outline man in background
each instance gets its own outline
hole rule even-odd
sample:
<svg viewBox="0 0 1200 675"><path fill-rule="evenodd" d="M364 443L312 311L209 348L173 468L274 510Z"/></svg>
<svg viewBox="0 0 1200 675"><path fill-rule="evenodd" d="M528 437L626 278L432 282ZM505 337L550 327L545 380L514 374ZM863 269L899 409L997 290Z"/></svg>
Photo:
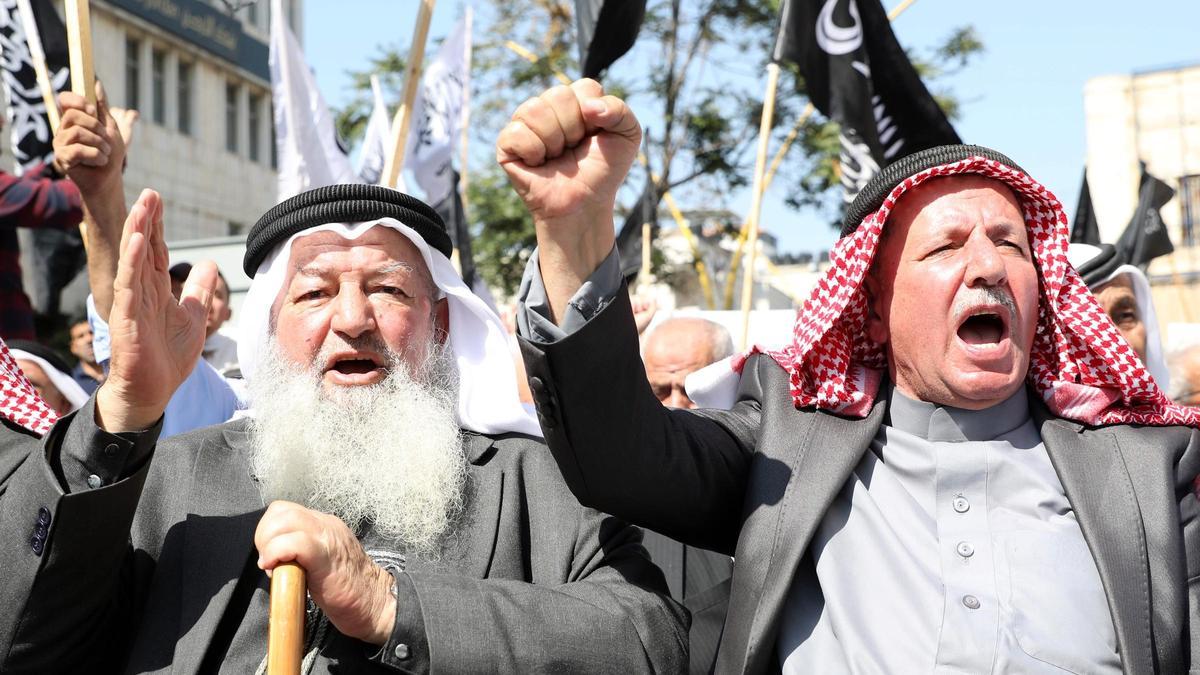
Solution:
<svg viewBox="0 0 1200 675"><path fill-rule="evenodd" d="M688 396L684 386L686 377L693 372L733 354L733 343L728 331L718 323L697 317L677 317L666 320L655 327L645 339L643 350L643 358L649 382L658 400L669 407L683 409L692 409L697 406Z"/></svg>
<svg viewBox="0 0 1200 675"><path fill-rule="evenodd" d="M726 555L686 545L657 532L646 530L643 544L664 573L673 598L683 603L693 615L689 635L690 673L708 673L713 665L728 606L732 559ZM687 394L684 385L687 375L733 354L732 338L724 327L712 321L696 317L673 317L658 324L643 338L643 360L654 395L664 406L680 409L692 409L697 407Z"/></svg>
<svg viewBox="0 0 1200 675"><path fill-rule="evenodd" d="M69 332L70 338L69 347L70 353L78 360L75 366L71 371L71 376L82 389L89 395L105 380L104 370L96 360L93 345L93 332L85 316L74 321L70 327Z"/></svg>
<svg viewBox="0 0 1200 675"><path fill-rule="evenodd" d="M1169 374L1159 326L1148 279L1142 270L1125 262L1125 258L1112 244L1094 245L1071 243L1068 250L1068 258L1117 329L1145 364L1158 386L1165 392L1171 391Z"/></svg>

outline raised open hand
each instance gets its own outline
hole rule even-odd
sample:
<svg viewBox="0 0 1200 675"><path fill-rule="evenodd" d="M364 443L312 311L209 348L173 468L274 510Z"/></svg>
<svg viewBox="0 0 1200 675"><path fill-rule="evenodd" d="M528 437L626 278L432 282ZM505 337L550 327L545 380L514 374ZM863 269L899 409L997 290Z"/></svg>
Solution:
<svg viewBox="0 0 1200 675"><path fill-rule="evenodd" d="M217 273L214 263L204 262L194 266L178 301L172 296L168 270L169 258L163 235L162 200L156 192L145 189L129 213L122 238L109 322L112 350L109 375L97 396L97 422L110 432L148 428L161 415L171 396L195 366L203 347L208 309L216 285Z"/></svg>

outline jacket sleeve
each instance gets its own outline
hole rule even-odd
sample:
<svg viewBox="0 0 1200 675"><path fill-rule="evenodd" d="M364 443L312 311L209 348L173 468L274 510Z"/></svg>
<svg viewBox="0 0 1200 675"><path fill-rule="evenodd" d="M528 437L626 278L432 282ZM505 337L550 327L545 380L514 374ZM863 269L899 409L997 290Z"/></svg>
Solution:
<svg viewBox="0 0 1200 675"><path fill-rule="evenodd" d="M576 506L583 515L578 521L577 543L567 577L558 583L529 583L521 580L477 579L456 575L418 572L398 574L397 619L393 633L381 652L381 661L392 670L409 674L434 672L475 673L513 672L614 673L681 673L687 670L688 613L669 597L663 574L650 560L641 543L641 531L610 516Z"/></svg>
<svg viewBox="0 0 1200 675"><path fill-rule="evenodd" d="M557 342L541 343L521 338L521 346L530 386L545 439L571 491L585 505L664 534L686 544L732 555L740 527L745 487L759 424L761 389L755 360L748 361L743 372L737 401L731 410L680 411L666 409L652 394L640 356L638 339L628 294L623 289L581 327Z"/></svg>
<svg viewBox="0 0 1200 675"><path fill-rule="evenodd" d="M46 227L65 229L78 225L83 217L81 195L76 185L68 179L54 177L48 165L38 164L20 177L0 171L0 221L14 226L31 228Z"/></svg>
<svg viewBox="0 0 1200 675"><path fill-rule="evenodd" d="M11 476L0 500L0 608L0 673L21 673L106 671L118 663L136 605L138 573L130 543L130 529L148 470L159 427L135 434L110 434L95 426L93 398L78 412L63 418Z"/></svg>
<svg viewBox="0 0 1200 675"><path fill-rule="evenodd" d="M1190 641L1190 673L1200 673L1200 430L1193 429L1187 449L1181 456L1176 469L1176 494L1179 499L1181 524L1182 528L1187 571L1188 637Z"/></svg>

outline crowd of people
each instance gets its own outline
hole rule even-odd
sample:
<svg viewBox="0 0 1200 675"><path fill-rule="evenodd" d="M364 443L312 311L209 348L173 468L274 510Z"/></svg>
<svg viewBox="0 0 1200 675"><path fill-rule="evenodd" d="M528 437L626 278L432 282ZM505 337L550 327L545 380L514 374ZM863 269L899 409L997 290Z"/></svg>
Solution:
<svg viewBox="0 0 1200 675"><path fill-rule="evenodd" d="M848 208L829 271L797 314L794 338L784 349L736 352L728 330L702 317L662 316L628 292L613 238L614 201L642 141L634 110L589 79L526 101L497 139L497 159L534 218L538 243L508 322L471 291L451 265L452 242L436 210L410 195L374 185L330 185L303 192L268 211L248 233L242 270L253 280L239 311L236 341L221 330L232 317L228 283L212 261L168 262L161 197L148 188L127 208L122 167L133 142L127 114L64 92L53 171L0 184L0 199L14 226L58 226L86 217L88 314L69 326L70 362L33 336L13 256L0 255L4 349L0 349L0 672L264 672L271 570L292 561L307 571L304 672L1094 672L1181 672L1200 669L1200 411L1200 347L1167 354L1145 274L1108 248L1069 244L1063 206L1008 156L981 146L944 146L903 157L883 169Z"/></svg>

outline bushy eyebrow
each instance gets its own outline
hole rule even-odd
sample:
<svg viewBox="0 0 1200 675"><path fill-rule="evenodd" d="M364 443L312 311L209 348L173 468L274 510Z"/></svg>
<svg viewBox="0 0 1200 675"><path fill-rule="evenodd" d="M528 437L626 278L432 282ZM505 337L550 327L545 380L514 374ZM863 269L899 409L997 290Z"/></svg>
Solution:
<svg viewBox="0 0 1200 675"><path fill-rule="evenodd" d="M296 275L312 278L323 278L334 275L334 271L330 268L325 266L311 264L301 267L297 267L295 271ZM382 265L371 272L376 275L387 275L399 272L413 273L414 268L407 263L400 261L395 261Z"/></svg>

